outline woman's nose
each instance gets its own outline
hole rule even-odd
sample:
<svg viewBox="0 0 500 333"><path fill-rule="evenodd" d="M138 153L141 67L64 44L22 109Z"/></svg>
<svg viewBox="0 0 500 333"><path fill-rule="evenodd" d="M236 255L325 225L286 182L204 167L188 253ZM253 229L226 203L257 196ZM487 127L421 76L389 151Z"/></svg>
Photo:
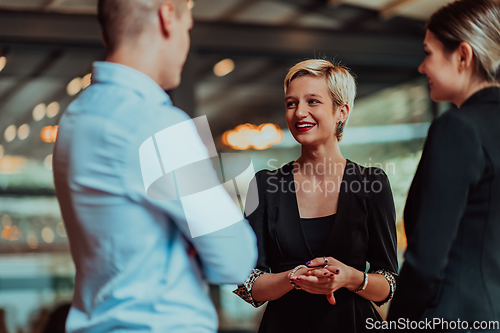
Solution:
<svg viewBox="0 0 500 333"><path fill-rule="evenodd" d="M425 74L424 67L424 62L422 62L418 68L418 72L422 74Z"/></svg>
<svg viewBox="0 0 500 333"><path fill-rule="evenodd" d="M296 110L296 113L295 113L298 118L303 118L307 116L307 111L303 106L299 105Z"/></svg>

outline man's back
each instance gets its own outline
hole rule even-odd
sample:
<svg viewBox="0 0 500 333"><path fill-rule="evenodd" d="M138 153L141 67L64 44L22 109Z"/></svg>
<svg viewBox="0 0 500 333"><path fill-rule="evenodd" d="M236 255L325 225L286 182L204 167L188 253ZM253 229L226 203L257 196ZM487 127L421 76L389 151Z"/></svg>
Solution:
<svg viewBox="0 0 500 333"><path fill-rule="evenodd" d="M238 283L243 281L254 265L256 252L254 236L244 221L227 228L231 237L212 239L208 236L191 239L200 254L200 261L188 256L189 232L182 206L178 200L160 201L149 198L144 187L139 158L139 148L143 142L159 131L189 119L186 114L172 106L168 97L159 86L143 74L125 66L109 63L95 63L93 83L71 104L61 120L54 156L54 172L56 188L69 238L76 269L75 294L67 325L68 332L146 331L151 332L215 332L217 327L217 316L208 296L206 278L213 283ZM202 144L199 137L192 138Z"/></svg>

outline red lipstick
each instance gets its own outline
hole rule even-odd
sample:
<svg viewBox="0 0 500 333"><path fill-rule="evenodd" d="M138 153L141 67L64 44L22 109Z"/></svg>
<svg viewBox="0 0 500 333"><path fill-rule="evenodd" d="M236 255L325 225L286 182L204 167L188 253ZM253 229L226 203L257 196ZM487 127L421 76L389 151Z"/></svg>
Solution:
<svg viewBox="0 0 500 333"><path fill-rule="evenodd" d="M295 124L295 128L300 132L306 132L310 130L316 126L316 124L314 123L304 121L300 121Z"/></svg>

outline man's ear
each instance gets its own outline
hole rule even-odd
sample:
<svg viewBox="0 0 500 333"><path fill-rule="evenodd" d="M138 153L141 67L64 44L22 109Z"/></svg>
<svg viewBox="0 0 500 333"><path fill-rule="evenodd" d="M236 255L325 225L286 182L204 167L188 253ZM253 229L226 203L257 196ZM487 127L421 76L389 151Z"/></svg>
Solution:
<svg viewBox="0 0 500 333"><path fill-rule="evenodd" d="M474 57L473 50L470 44L466 42L461 42L457 50L459 59L459 70L464 70L473 66Z"/></svg>
<svg viewBox="0 0 500 333"><path fill-rule="evenodd" d="M108 46L109 46L105 37L104 32L105 31L101 30L101 39L105 47L108 48Z"/></svg>
<svg viewBox="0 0 500 333"><path fill-rule="evenodd" d="M173 3L169 1L166 1L161 4L158 12L159 16L159 20L161 28L162 31L167 39L170 35L172 30L172 26L176 15L175 10Z"/></svg>

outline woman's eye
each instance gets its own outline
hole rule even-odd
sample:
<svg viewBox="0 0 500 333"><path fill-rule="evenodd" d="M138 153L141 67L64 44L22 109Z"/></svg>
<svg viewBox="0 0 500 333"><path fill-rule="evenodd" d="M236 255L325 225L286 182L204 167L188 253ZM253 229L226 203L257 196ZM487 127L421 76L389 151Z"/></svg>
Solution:
<svg viewBox="0 0 500 333"><path fill-rule="evenodd" d="M287 102L286 105L288 107L294 106L295 104L295 102Z"/></svg>
<svg viewBox="0 0 500 333"><path fill-rule="evenodd" d="M317 104L320 102L317 100L311 100L310 99L309 104Z"/></svg>

